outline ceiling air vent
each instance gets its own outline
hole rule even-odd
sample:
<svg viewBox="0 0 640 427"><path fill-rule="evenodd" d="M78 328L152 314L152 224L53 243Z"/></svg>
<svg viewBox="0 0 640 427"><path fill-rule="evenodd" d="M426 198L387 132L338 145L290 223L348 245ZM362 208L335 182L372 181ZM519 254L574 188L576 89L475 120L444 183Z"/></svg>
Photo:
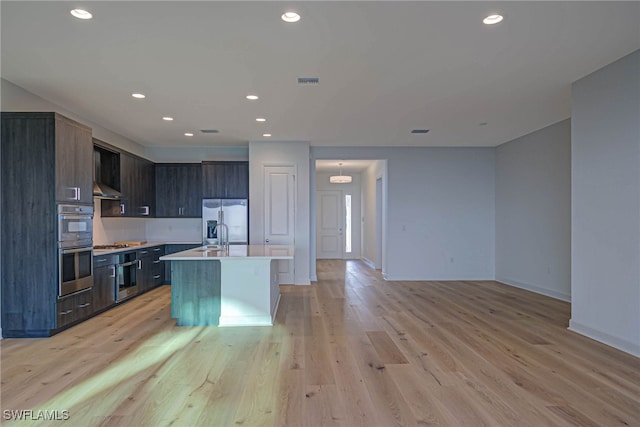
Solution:
<svg viewBox="0 0 640 427"><path fill-rule="evenodd" d="M297 80L298 84L303 85L315 85L319 84L319 78L315 77L298 77Z"/></svg>
<svg viewBox="0 0 640 427"><path fill-rule="evenodd" d="M205 134L214 134L219 133L219 130L215 129L203 129L199 131Z"/></svg>
<svg viewBox="0 0 640 427"><path fill-rule="evenodd" d="M413 134L425 134L429 132L429 129L415 129L410 132Z"/></svg>

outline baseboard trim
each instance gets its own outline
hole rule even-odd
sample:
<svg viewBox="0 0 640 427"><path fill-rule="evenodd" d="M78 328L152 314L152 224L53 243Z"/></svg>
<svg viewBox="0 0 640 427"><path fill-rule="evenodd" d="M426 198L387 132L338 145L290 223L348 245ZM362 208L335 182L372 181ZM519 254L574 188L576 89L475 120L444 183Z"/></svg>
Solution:
<svg viewBox="0 0 640 427"><path fill-rule="evenodd" d="M484 278L480 277L465 277L461 276L441 277L431 277L411 276L391 275L384 273L383 274L384 279L388 281L492 281L495 279L492 277L488 277Z"/></svg>
<svg viewBox="0 0 640 427"><path fill-rule="evenodd" d="M219 318L219 322L218 326L221 327L250 326L272 326L273 322L270 316L258 315L253 316L241 316L237 317L231 316L222 316Z"/></svg>
<svg viewBox="0 0 640 427"><path fill-rule="evenodd" d="M310 281L313 282L317 282L318 280L318 279L317 275L311 275L310 277Z"/></svg>
<svg viewBox="0 0 640 427"><path fill-rule="evenodd" d="M501 277L496 276L495 281L499 282L506 285L530 291L536 293L567 302L571 302L571 296L568 294L533 285L517 281L512 279Z"/></svg>
<svg viewBox="0 0 640 427"><path fill-rule="evenodd" d="M375 263L367 258L365 257L361 257L361 260L366 264L373 269L376 269Z"/></svg>
<svg viewBox="0 0 640 427"><path fill-rule="evenodd" d="M609 346L630 354L637 357L640 357L640 344L635 344L624 339L619 338L606 333L587 326L575 321L576 320L570 319L568 330L579 334Z"/></svg>

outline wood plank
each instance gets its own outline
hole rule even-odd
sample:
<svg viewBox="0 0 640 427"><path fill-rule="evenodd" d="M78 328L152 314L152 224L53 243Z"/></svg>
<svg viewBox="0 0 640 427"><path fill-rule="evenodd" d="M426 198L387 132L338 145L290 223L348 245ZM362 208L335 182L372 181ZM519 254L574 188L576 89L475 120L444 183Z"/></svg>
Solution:
<svg viewBox="0 0 640 427"><path fill-rule="evenodd" d="M640 425L640 363L639 359L566 330L571 308L569 304L493 282L384 282L378 272L357 261L326 260L318 263L319 281L311 286L283 286L279 313L273 327L218 328L214 326L178 327L170 315L171 287L162 286L48 339L3 339L0 343L3 409L69 409L73 426L137 425L212 426L222 425L339 426L485 425L490 426L622 426Z"/></svg>

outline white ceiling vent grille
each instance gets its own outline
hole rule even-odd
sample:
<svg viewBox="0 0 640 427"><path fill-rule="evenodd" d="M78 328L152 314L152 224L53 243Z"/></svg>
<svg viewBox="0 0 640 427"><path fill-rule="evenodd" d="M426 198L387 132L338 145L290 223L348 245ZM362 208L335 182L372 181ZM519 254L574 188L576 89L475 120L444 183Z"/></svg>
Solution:
<svg viewBox="0 0 640 427"><path fill-rule="evenodd" d="M215 129L203 129L199 131L205 134L214 134L219 133L219 130Z"/></svg>
<svg viewBox="0 0 640 427"><path fill-rule="evenodd" d="M425 134L429 132L429 129L414 129L410 132L413 134Z"/></svg>
<svg viewBox="0 0 640 427"><path fill-rule="evenodd" d="M315 77L299 77L298 76L297 81L299 85L318 85L319 83L319 78Z"/></svg>

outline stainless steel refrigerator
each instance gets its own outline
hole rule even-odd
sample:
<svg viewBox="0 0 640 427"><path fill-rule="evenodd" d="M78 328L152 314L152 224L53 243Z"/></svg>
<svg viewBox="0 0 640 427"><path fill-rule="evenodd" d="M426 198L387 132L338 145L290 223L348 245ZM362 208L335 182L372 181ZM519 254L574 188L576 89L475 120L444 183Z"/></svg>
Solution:
<svg viewBox="0 0 640 427"><path fill-rule="evenodd" d="M224 223L228 227L230 244L248 244L248 199L203 199L202 204L203 234L203 243L208 244L218 244L223 242L219 239L223 237L224 229L223 226L215 230L217 224Z"/></svg>

